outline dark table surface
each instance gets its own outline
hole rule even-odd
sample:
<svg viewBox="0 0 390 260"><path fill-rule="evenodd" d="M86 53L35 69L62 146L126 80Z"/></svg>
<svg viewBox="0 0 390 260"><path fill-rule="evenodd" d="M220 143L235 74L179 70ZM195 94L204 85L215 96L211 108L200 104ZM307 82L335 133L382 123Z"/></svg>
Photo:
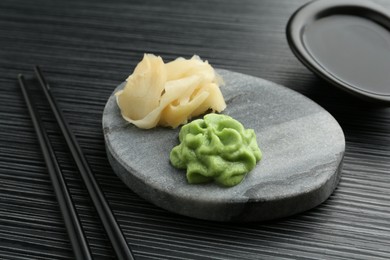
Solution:
<svg viewBox="0 0 390 260"><path fill-rule="evenodd" d="M1 0L0 8L0 259L73 259L72 251L37 140L16 80L17 73L23 73L33 85L32 67L35 63L41 65L51 84L52 88L94 171L137 259L283 259L390 259L390 108L378 106L361 101L331 86L315 76L298 61L289 49L285 34L285 26L292 13L307 0L190 1L136 0L95 1ZM180 216L161 209L145 201L128 189L112 171L106 157L101 126L102 112L106 101L114 88L130 74L144 52L159 54L166 60L198 54L215 66L264 78L288 87L312 99L330 112L340 124L345 133L346 141L345 161L340 184L334 193L326 202L312 210L288 218L265 223L234 224L209 222ZM101 226L77 171L51 114L35 83L34 96L39 101L39 108L69 185L94 255L99 259L114 259L114 254ZM390 1L377 1L390 10Z"/></svg>

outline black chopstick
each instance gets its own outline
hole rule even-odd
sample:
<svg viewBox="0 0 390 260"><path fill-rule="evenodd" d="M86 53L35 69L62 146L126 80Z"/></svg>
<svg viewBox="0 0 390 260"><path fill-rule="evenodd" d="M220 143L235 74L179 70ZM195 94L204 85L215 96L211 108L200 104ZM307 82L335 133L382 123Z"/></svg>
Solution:
<svg viewBox="0 0 390 260"><path fill-rule="evenodd" d="M100 218L118 259L125 260L134 259L133 255L117 222L113 213L110 208L100 187L94 176L86 159L76 139L65 120L59 107L50 90L50 86L45 79L42 72L38 66L35 66L34 69L43 91L64 137L84 182L95 207Z"/></svg>
<svg viewBox="0 0 390 260"><path fill-rule="evenodd" d="M26 83L22 74L18 74L18 79L22 92L24 98L39 142L54 190L65 224L74 254L75 258L79 260L86 260L93 259L84 233L74 205L64 178L61 171L48 137L38 113Z"/></svg>

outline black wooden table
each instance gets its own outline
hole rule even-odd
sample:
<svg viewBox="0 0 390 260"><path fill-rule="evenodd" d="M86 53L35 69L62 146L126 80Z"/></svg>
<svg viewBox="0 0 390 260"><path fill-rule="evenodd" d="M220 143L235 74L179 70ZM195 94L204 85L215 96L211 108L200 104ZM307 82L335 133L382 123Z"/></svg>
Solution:
<svg viewBox="0 0 390 260"><path fill-rule="evenodd" d="M316 77L297 60L288 47L285 34L285 26L291 14L308 0L189 1L137 0L96 1L2 0L0 4L0 259L72 259L73 255L33 128L16 81L17 73L24 73L33 85L32 67L35 63L41 65L96 175L137 259L269 259L273 258L294 259L390 259L390 108L376 106L359 100L333 87ZM102 110L112 90L130 74L144 52L159 54L166 60L198 54L216 67L232 70L264 78L298 91L327 109L338 121L345 132L347 148L341 182L332 196L319 207L293 217L266 223L234 224L208 222L180 216L161 209L143 200L126 187L112 171L106 158L101 125ZM65 173L94 254L99 259L114 259L114 254L92 207L77 171L46 103L42 101L39 106L62 168ZM37 100L42 100L42 95L35 86L34 95ZM390 2L384 0L378 2L390 10Z"/></svg>

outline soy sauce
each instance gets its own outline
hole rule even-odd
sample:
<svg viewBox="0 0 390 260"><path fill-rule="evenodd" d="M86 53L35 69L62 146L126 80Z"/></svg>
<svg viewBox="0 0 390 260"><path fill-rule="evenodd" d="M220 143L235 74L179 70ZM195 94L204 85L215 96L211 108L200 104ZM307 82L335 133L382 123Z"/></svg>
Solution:
<svg viewBox="0 0 390 260"><path fill-rule="evenodd" d="M317 62L326 70L338 78L352 87L371 93L379 95L390 95L390 33L387 29L373 21L358 16L348 15L332 15L317 20L306 26L303 38L304 44L308 51Z"/></svg>

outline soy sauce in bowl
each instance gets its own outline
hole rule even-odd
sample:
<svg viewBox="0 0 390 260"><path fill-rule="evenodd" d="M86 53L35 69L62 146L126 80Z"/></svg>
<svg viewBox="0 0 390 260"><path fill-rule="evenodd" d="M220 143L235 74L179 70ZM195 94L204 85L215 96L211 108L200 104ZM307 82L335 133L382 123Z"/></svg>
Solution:
<svg viewBox="0 0 390 260"><path fill-rule="evenodd" d="M390 102L390 16L378 6L367 1L325 1L321 0L310 3L299 10L290 19L287 29L287 36L292 50L303 63L314 72L334 85L348 91L353 94L376 101Z"/></svg>

